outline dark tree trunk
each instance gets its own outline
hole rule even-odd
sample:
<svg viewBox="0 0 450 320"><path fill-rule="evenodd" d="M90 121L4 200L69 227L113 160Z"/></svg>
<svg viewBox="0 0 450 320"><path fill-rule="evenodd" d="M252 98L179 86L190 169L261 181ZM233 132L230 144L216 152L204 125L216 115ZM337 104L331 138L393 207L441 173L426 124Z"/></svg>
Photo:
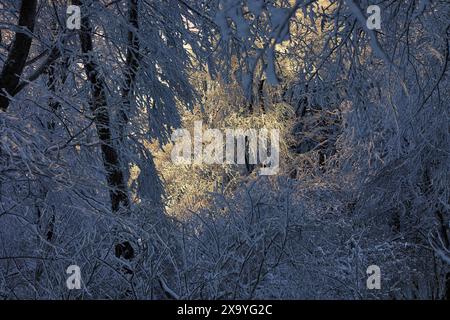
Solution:
<svg viewBox="0 0 450 320"><path fill-rule="evenodd" d="M12 45L0 76L0 110L6 111L10 103L8 96L14 95L15 90L18 85L28 56L32 41L32 37L26 32L21 30L16 33ZM33 32L35 23L37 0L22 0L20 8L18 26L23 29L28 29L28 32Z"/></svg>
<svg viewBox="0 0 450 320"><path fill-rule="evenodd" d="M98 71L98 67L92 58L93 52L93 47L92 32L88 16L84 15L81 20L81 28L79 33L85 71L90 82L92 95L91 108L94 116L97 133L101 143L101 148L104 167L106 171L108 185L110 189L111 206L113 212L117 212L121 206L126 208L130 205L123 173L120 167L119 154L112 142L111 123L108 110L105 87L107 86ZM81 6L81 1L77 0L72 3Z"/></svg>
<svg viewBox="0 0 450 320"><path fill-rule="evenodd" d="M128 39L125 70L125 81L121 91L122 102L122 106L119 112L119 140L123 142L126 135L126 128L128 121L128 114L130 110L131 102L131 96L133 92L136 78L139 67L140 56L139 51L140 47L137 32L139 29L138 0L129 0L129 24Z"/></svg>
<svg viewBox="0 0 450 320"><path fill-rule="evenodd" d="M262 113L264 113L266 112L265 107L265 100L264 89L265 79L261 79L259 82L258 89L258 94L259 106Z"/></svg>

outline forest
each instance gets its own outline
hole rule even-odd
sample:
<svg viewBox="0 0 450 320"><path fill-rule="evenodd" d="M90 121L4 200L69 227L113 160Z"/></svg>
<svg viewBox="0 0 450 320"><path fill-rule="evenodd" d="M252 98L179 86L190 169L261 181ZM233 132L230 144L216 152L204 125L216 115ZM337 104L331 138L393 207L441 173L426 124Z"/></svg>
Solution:
<svg viewBox="0 0 450 320"><path fill-rule="evenodd" d="M450 1L441 0L0 0L0 300L179 300L296 299L369 300L450 299Z"/></svg>

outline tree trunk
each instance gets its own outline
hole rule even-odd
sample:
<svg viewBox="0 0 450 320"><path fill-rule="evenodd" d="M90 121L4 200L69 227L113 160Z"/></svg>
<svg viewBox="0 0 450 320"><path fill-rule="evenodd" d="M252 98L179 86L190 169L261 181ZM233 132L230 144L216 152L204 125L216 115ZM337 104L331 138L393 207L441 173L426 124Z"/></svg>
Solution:
<svg viewBox="0 0 450 320"><path fill-rule="evenodd" d="M83 62L86 73L91 85L92 96L91 107L94 116L97 133L101 143L101 148L104 167L106 171L108 185L110 189L111 206L113 212L117 212L121 206L127 208L129 205L129 199L124 178L123 172L120 167L119 154L112 142L111 125L107 104L106 93L105 89L106 85L98 71L98 67L93 59L93 47L92 32L88 16L84 15L81 20L81 27L79 35L83 57ZM77 0L72 2L76 5L81 5L81 1Z"/></svg>
<svg viewBox="0 0 450 320"><path fill-rule="evenodd" d="M126 135L126 128L128 121L128 114L130 110L131 103L130 99L133 92L136 77L139 67L139 62L140 56L139 51L140 47L137 32L139 29L138 0L129 0L129 24L128 39L125 70L125 82L121 90L122 106L119 112L119 139L121 143L123 143Z"/></svg>
<svg viewBox="0 0 450 320"><path fill-rule="evenodd" d="M32 41L32 37L27 33L23 31L17 31L7 58L0 76L0 110L6 111L9 105L9 96L13 95L18 84L28 56ZM37 0L22 0L19 13L19 28L26 29L31 33L33 32L35 23Z"/></svg>

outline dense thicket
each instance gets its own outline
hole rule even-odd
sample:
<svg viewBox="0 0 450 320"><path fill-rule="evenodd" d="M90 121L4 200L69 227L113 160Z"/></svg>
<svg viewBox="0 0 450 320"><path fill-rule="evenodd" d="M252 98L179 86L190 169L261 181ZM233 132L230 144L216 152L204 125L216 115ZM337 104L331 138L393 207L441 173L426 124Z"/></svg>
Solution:
<svg viewBox="0 0 450 320"><path fill-rule="evenodd" d="M378 1L382 19L380 31L366 28L366 9L373 1L339 0L168 0L72 1L81 8L81 29L68 30L66 1L0 0L0 299L58 299L178 299L328 298L439 299L450 298L450 117L449 68L450 4L445 0ZM172 130L182 127L192 130L195 120L202 120L205 128L275 128L281 130L280 171L274 176L259 176L255 165L176 165L170 160ZM67 266L75 264L82 270L82 290L68 290L65 284ZM374 264L381 268L382 290L367 290L367 267Z"/></svg>

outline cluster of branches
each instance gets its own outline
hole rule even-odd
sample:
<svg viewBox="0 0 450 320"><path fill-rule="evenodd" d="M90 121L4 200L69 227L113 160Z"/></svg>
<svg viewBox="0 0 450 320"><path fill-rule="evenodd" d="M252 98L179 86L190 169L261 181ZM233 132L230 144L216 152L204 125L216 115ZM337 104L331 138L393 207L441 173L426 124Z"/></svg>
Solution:
<svg viewBox="0 0 450 320"><path fill-rule="evenodd" d="M382 30L367 30L364 13L369 1L338 0L322 1L228 0L206 1L171 0L167 1L72 1L82 9L81 30L65 29L65 1L4 1L0 1L0 139L0 296L7 298L73 298L74 293L62 288L67 264L79 264L83 271L83 290L75 295L87 298L300 298L335 297L354 298L450 298L450 178L449 75L450 4L443 0L380 1ZM294 107L294 152L319 156L316 164L293 164L297 173L273 178L252 178L235 185L233 195L216 194L210 207L193 212L187 221L171 220L164 212L164 188L147 145L152 139L164 146L173 128L183 125L179 110L209 101L198 101L193 74L205 67L214 81L218 77L241 85L249 112L254 112L255 92L264 110L263 91ZM386 276L387 289L377 293L364 291L365 265L378 264ZM133 179L132 168L139 168L139 176Z"/></svg>

